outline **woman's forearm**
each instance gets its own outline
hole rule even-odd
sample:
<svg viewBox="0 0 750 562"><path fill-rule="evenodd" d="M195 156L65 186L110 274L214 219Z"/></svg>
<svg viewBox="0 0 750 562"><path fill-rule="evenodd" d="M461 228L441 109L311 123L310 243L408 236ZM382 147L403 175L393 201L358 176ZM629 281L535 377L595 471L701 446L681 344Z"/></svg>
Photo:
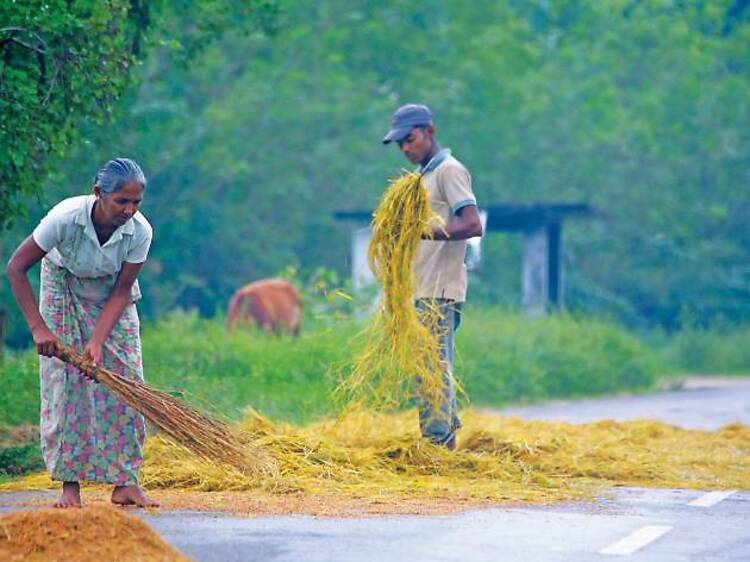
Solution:
<svg viewBox="0 0 750 562"><path fill-rule="evenodd" d="M16 250L9 260L7 268L7 275L15 298L26 320L32 335L38 353L45 356L52 356L56 355L59 343L57 338L49 328L41 315L37 301L28 278L28 270L42 259L46 253L42 248L37 245L32 236L28 236Z"/></svg>
<svg viewBox="0 0 750 562"><path fill-rule="evenodd" d="M131 293L128 287L128 291L120 290L116 290L111 293L105 303L101 313L98 317L90 342L100 346L104 343L125 309L132 301Z"/></svg>
<svg viewBox="0 0 750 562"><path fill-rule="evenodd" d="M11 259L7 269L7 274L13 294L24 317L32 333L41 328L47 328L46 324L39 311L38 304L27 276L27 270L19 269Z"/></svg>
<svg viewBox="0 0 750 562"><path fill-rule="evenodd" d="M56 335L50 330L39 311L37 302L27 276L27 268L13 267L13 259L7 271L13 293L29 327L35 345L38 353L43 356L52 357L57 355L59 348L59 341Z"/></svg>
<svg viewBox="0 0 750 562"><path fill-rule="evenodd" d="M132 295L132 288L144 263L129 263L125 262L122 267L114 286L108 297L98 318L88 347L94 346L100 349L127 306L133 302ZM96 359L96 350L92 349L92 358Z"/></svg>

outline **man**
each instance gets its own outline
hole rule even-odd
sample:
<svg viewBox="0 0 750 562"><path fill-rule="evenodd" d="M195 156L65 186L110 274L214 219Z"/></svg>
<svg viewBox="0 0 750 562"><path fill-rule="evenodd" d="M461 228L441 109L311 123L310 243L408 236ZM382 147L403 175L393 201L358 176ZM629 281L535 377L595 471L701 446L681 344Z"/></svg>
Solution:
<svg viewBox="0 0 750 562"><path fill-rule="evenodd" d="M445 364L443 401L437 412L429 402L418 396L420 427L423 436L451 450L455 448L456 431L461 425L457 412L457 404L452 369L454 354L454 334L460 322L461 308L466 296L467 276L465 264L466 239L482 235L482 226L471 184L471 177L464 165L451 155L450 149L441 149L436 139L431 110L425 105L408 104L399 108L393 115L390 130L381 142L388 144L395 141L407 159L418 166L428 193L433 211L443 219L444 224L434 226L432 239L422 241L418 247L414 265L416 287L414 297L418 310L437 309L441 315L437 329L440 338L441 356Z"/></svg>

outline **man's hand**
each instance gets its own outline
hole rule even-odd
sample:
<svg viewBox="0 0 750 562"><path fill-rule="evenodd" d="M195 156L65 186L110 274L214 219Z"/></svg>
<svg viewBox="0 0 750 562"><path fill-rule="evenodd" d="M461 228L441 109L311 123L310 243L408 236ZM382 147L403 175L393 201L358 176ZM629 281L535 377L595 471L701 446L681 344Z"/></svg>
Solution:
<svg viewBox="0 0 750 562"><path fill-rule="evenodd" d="M433 237L423 236L423 239L441 241L448 241L463 240L478 236L482 236L483 232L481 220L476 205L467 205L459 210L451 222L445 225L440 225L433 227Z"/></svg>
<svg viewBox="0 0 750 562"><path fill-rule="evenodd" d="M432 240L434 241L439 240L443 241L452 239L447 230L447 226L441 225L432 227L431 233L427 234L423 234L421 237L422 240Z"/></svg>

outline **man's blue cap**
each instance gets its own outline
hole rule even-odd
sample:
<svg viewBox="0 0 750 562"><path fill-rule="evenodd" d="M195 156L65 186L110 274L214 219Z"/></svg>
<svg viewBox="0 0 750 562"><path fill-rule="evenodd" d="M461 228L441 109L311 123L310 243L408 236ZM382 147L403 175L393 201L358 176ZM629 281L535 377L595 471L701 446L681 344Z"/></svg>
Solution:
<svg viewBox="0 0 750 562"><path fill-rule="evenodd" d="M391 127L388 133L382 140L383 144L388 144L393 141L398 141L404 139L411 131L414 127L432 125L432 112L427 106L418 104L407 104L398 108L391 119Z"/></svg>

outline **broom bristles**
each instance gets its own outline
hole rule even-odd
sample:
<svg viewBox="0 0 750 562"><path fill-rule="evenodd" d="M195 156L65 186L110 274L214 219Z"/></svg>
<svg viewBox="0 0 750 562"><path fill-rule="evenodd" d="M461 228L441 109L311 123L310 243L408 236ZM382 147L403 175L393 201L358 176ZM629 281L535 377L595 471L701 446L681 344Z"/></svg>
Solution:
<svg viewBox="0 0 750 562"><path fill-rule="evenodd" d="M245 473L259 473L272 474L276 472L275 463L261 447L254 443L249 435L235 434L225 423L211 418L176 398L162 391L157 390L136 379L130 379L108 370L94 365L65 346L60 346L56 357L75 367L116 394L121 401L140 413L150 422L161 429L178 444L207 460L227 464Z"/></svg>

